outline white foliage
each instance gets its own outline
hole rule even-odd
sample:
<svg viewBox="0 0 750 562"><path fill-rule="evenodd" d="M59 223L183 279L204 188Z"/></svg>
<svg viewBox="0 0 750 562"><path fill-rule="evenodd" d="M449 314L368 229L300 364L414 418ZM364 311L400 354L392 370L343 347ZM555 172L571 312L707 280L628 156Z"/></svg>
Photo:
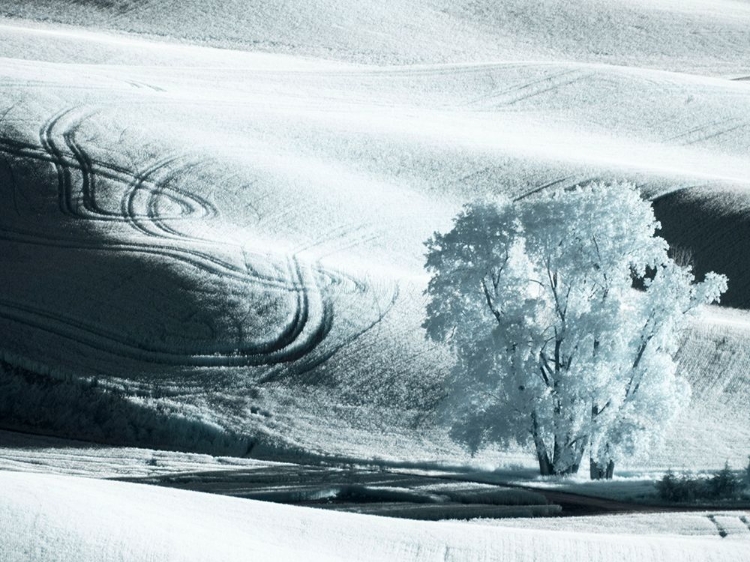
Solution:
<svg viewBox="0 0 750 562"><path fill-rule="evenodd" d="M728 285L725 276L710 273L702 283L694 284L693 272L669 259L667 242L654 234L659 227L649 203L642 200L635 187L628 184L595 184L570 191L558 191L532 200L481 202L467 205L455 220L453 229L445 234L436 233L429 241L426 268L433 273L427 292L430 298L424 325L430 338L449 343L457 356L446 409L456 438L475 450L485 442L534 441L541 465L548 458L551 473L576 472L586 446L594 463L605 465L623 455L646 451L690 398L689 384L677 375L674 360L685 318L701 304L717 301Z"/></svg>

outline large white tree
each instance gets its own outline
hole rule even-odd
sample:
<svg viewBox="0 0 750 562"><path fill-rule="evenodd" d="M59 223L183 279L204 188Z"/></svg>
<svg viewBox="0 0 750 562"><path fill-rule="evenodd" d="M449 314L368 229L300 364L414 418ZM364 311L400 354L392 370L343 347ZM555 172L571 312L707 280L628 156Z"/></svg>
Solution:
<svg viewBox="0 0 750 562"><path fill-rule="evenodd" d="M453 229L428 239L426 268L432 275L427 291L429 298L424 326L430 339L449 343L456 357L444 410L450 420L453 436L474 450L487 443L533 443L542 474L576 473L585 452L589 450L592 478L611 477L617 458L647 450L690 399L690 385L677 374L674 358L686 318L702 304L717 301L727 285L726 277L712 273L696 284L689 268L677 264L669 257L667 242L654 234L659 227L649 202L643 200L635 187L628 184L595 184L515 202L495 201L468 204L455 219Z"/></svg>

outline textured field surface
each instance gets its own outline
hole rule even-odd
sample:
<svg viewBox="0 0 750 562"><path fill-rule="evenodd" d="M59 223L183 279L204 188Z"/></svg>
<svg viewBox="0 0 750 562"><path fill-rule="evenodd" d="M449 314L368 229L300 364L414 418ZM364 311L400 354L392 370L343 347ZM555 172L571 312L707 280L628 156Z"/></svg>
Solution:
<svg viewBox="0 0 750 562"><path fill-rule="evenodd" d="M750 273L747 267L750 190L750 3L738 0L376 0L364 3L341 0L0 0L0 556L3 562L281 560L750 561L750 513L723 511L490 521L486 518L559 513L549 490L522 490L508 482L533 478L534 459L521 449L487 450L472 458L448 440L437 413L451 361L445 350L424 341L424 240L444 228L465 202L482 197L528 198L547 189L599 181L633 181L653 201L667 241L691 253L697 274L716 269L731 280L722 304L691 325L678 356L682 373L692 382L693 400L651 456L617 464L620 477L603 492L577 480L534 484L620 500L646 497L663 470L745 466L750 448ZM373 516L485 518L471 523L411 521Z"/></svg>
<svg viewBox="0 0 750 562"><path fill-rule="evenodd" d="M731 275L725 304L750 307L750 273L742 265L750 166L750 72L746 66L750 10L745 2L623 2L445 3L423 0L408 6L384 1L357 7L335 2L262 3L182 3L28 1L0 3L0 127L0 408L5 427L113 444L277 459L286 454L461 462L466 458L434 423L449 359L443 350L424 341L421 325L424 302L423 241L435 230L445 228L464 202L482 196L526 197L545 189L601 180L634 180L654 200L670 243L693 248L698 273L711 268ZM693 327L680 354L682 368L694 385L694 403L649 462L655 467L709 467L744 463L750 436L750 387L747 376L748 315L717 310ZM489 451L485 462L506 462L517 453Z"/></svg>
<svg viewBox="0 0 750 562"><path fill-rule="evenodd" d="M292 2L253 0L226 2L214 0L1 0L0 15L115 30L254 51L281 52L373 64L401 64L503 60L558 60L620 64L715 75L730 74L740 77L750 75L750 63L740 55L750 49L750 7L742 0L511 0L500 2L489 0L377 0L355 5L343 0L303 0ZM83 54L88 57L106 57L109 52Z"/></svg>
<svg viewBox="0 0 750 562"><path fill-rule="evenodd" d="M47 475L0 472L0 483L4 491L0 499L0 541L7 562L28 562L75 559L80 562L117 559L138 560L337 560L360 561L371 560L416 561L439 560L468 561L491 560L548 561L609 560L646 562L747 561L748 535L734 532L723 538L686 516L661 519L660 532L645 534L633 540L633 532L638 530L639 519L621 518L595 532L583 528L559 530L538 530L479 524L408 521L287 506L123 483ZM715 516L717 523L729 525L724 514ZM696 536L683 536L686 529Z"/></svg>

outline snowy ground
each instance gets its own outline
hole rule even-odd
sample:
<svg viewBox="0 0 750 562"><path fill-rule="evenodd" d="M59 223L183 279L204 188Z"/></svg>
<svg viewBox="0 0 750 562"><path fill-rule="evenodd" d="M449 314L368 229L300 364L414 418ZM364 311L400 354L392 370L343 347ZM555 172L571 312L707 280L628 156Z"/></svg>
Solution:
<svg viewBox="0 0 750 562"><path fill-rule="evenodd" d="M117 559L136 560L349 560L467 560L522 560L576 561L581 560L656 561L746 561L750 540L739 519L724 539L698 516L666 517L635 541L633 535L643 527L644 519L622 517L591 530L584 522L548 530L519 528L516 521L503 525L406 521L355 514L347 514L116 482L24 473L0 472L0 485L4 491L0 505L0 541L7 562L66 560L88 561ZM717 513L716 521L728 526L730 517Z"/></svg>
<svg viewBox="0 0 750 562"><path fill-rule="evenodd" d="M33 422L47 432L119 444L177 448L218 454L275 456L279 449L349 456L460 458L463 454L432 429L432 415L448 363L443 351L425 343L420 327L423 311L423 241L469 199L498 192L516 198L543 188L599 179L632 179L653 197L705 185L715 193L747 189L750 94L746 81L580 61L509 62L407 66L357 66L290 55L229 51L9 20L0 27L3 91L0 187L3 191L0 321L5 359L42 376L3 376L10 428L29 426L27 401L42 404L47 417ZM710 466L744 462L745 452L732 445L748 438L747 386L744 368L744 329L736 323L693 332L704 348L727 340L726 369L712 371L726 383L702 392L707 376L686 353L683 363L703 397L684 421L693 431L676 434L654 461L660 466L705 464L707 443L719 449ZM740 304L749 299L742 276L732 278L727 299ZM728 420L733 429L716 439L715 428ZM101 58L81 64L78 54ZM100 410L115 412L102 423Z"/></svg>
<svg viewBox="0 0 750 562"><path fill-rule="evenodd" d="M445 351L425 342L421 326L424 302L423 241L435 230L444 229L464 202L482 196L526 197L540 190L598 180L633 180L652 198L669 242L693 249L698 272L715 269L731 277L725 304L750 309L750 272L745 265L750 229L750 57L750 7L743 1L514 0L510 1L379 0L361 5L337 0L219 2L130 0L0 0L0 145L0 427L84 440L76 443L0 431L0 469L133 478L229 470L273 471L278 460L376 461L394 467L531 470L534 459L519 451L491 450L471 459L448 440L434 417L449 363ZM456 526L407 525L122 484L4 472L0 516L17 521L0 529L0 547L36 549L37 560L66 559L70 552L49 546L67 536L66 548L125 550L146 559L170 548L198 560L210 543L219 559L234 538L250 552L278 553L281 537L293 536L288 556L320 548L321 557L417 559L474 559L519 556L565 559L740 559L742 532L719 540L708 532L688 544L663 536L636 543L616 530L649 526L644 520L614 523L606 539L574 525L556 534ZM636 472L745 466L750 448L750 314L716 307L691 328L678 359L693 388L693 402L649 459L631 459L624 467ZM706 516L670 516L663 529L716 529ZM157 530L126 519L140 501L166 526ZM210 512L205 527L169 510L188 505ZM123 503L123 513L102 518L108 496ZM202 538L223 525L229 538L223 546ZM270 533L266 543L224 508ZM351 538L367 526L372 555ZM84 534L85 524L99 513L102 534ZM37 514L43 522L37 544L27 534ZM83 513L80 519L53 517L71 505ZM181 533L197 538L178 544Z"/></svg>
<svg viewBox="0 0 750 562"><path fill-rule="evenodd" d="M271 469L285 464L232 457L215 457L210 455L123 447L110 447L79 441L4 431L0 430L0 470L49 473L97 478L134 478L195 472L227 470Z"/></svg>

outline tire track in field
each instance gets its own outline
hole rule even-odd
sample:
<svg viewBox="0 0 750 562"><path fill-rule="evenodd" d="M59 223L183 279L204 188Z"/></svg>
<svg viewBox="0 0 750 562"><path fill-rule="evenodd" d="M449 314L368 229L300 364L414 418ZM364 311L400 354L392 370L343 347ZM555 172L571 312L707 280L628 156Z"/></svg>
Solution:
<svg viewBox="0 0 750 562"><path fill-rule="evenodd" d="M322 296L323 310L318 323L303 334L310 324L310 282L304 277L303 269L298 260L290 258L290 271L294 276L296 305L292 317L280 334L267 341L258 343L246 343L242 347L223 349L215 345L204 352L190 353L163 346L150 345L81 321L44 310L0 299L0 316L30 326L42 329L48 332L112 354L158 363L177 365L211 366L272 365L296 360L312 352L323 340L330 330L332 322L331 300ZM60 242L56 246L80 249L80 244ZM111 247L94 247L93 249L110 251ZM41 240L41 245L50 246L49 240ZM18 237L5 237L0 231L0 238L14 239ZM164 255L160 251L154 250L155 255ZM221 344L224 348L230 344Z"/></svg>
<svg viewBox="0 0 750 562"><path fill-rule="evenodd" d="M80 171L86 183L93 181L94 174L119 183L127 183L130 187L142 174L132 172L122 167L94 160L87 155L80 146L73 144L70 151L79 156L73 160L67 157L58 150L56 155L45 152L40 153L36 146L5 139L0 141L0 149L19 157L33 158L54 163L58 169L58 177L62 169L62 179L59 183L59 189L64 195L60 197L64 201L72 200L69 189L71 170ZM202 252L189 247L172 245L168 246L173 258L180 260L179 254L185 254L183 261L208 273L227 276L242 280L248 275L247 269L222 259L209 252ZM99 221L134 222L130 219L148 218L148 213L133 213L129 216L121 211L112 216L88 215L79 211L69 213L78 218ZM193 199L206 209L204 215L212 217L219 213L206 200L188 192L171 187L170 191L180 193L189 199ZM261 283L268 281L273 285L285 284L290 287L289 282L279 277L268 277L255 273L254 277ZM192 237L189 241L216 247L217 242ZM149 180L141 182L151 190L157 189ZM186 237L179 237L173 241L186 241ZM49 145L56 148L54 141L50 139ZM67 140L74 143L73 136L68 136ZM234 245L228 244L220 244L225 248ZM166 244L159 244L158 247L165 248ZM49 129L44 136L49 137Z"/></svg>
<svg viewBox="0 0 750 562"><path fill-rule="evenodd" d="M167 346L160 346L135 340L122 334L113 332L101 327L95 327L78 320L37 308L0 299L0 317L67 339L94 349L122 357L158 364L207 367L246 366L274 365L292 361L311 351L302 345L289 347L275 340L258 344L246 344L243 348L226 350L207 345L205 350L187 352Z"/></svg>
<svg viewBox="0 0 750 562"><path fill-rule="evenodd" d="M198 167L199 163L188 163L177 169L170 170L169 165L187 157L178 155L163 159L148 167L145 171L133 173L121 167L109 165L92 159L75 141L75 137L66 131L63 135L69 148L75 157L82 176L83 186L93 186L98 171L93 166L108 168L113 174L108 174L108 179L124 183L128 178L126 190L122 198L119 213L104 213L98 212L93 216L77 215L90 220L111 220L128 223L136 230L147 236L182 242L194 242L217 247L216 242L184 235L163 224L163 220L180 220L209 219L218 216L218 210L207 200L193 193L174 186L167 187L173 179L190 168ZM188 246L177 246L173 244L168 246L172 251L184 254L191 263L207 272L244 280L248 277L247 269L219 258L214 253L198 251ZM138 212L135 205L137 194L147 192L150 199L156 194L169 193L168 198L182 207L183 213L169 217L158 217L147 208L145 212ZM273 284L286 283L282 278L266 278L256 274L254 278L262 282L269 279ZM162 170L168 170L168 175L161 180L152 179L153 175ZM152 223L165 233L173 234L169 237L148 228ZM202 214L196 217L197 213L196 208L202 210ZM96 211L97 207L91 207Z"/></svg>
<svg viewBox="0 0 750 562"><path fill-rule="evenodd" d="M294 377L304 377L323 365L381 324L384 319L395 306L400 294L400 287L396 284L387 305L381 309L378 305L378 316L364 327L355 331L335 345L329 347L317 357L305 356L302 362L294 366L293 373ZM328 277L336 284L346 283L353 284L361 293L366 290L362 281L339 271L328 271ZM279 369L268 373L259 380L259 384L267 384L278 380L286 374ZM327 309L324 315L329 324L326 329L330 330L333 322L333 311L331 303L326 303ZM314 380L305 380L310 383L319 382Z"/></svg>
<svg viewBox="0 0 750 562"><path fill-rule="evenodd" d="M93 163L88 154L80 148L75 138L76 133L81 124L86 117L80 119L73 125L64 131L63 138L66 145L72 153L79 164L79 169L82 176L82 183L81 187L82 195L82 202L84 209L90 213L99 217L108 217L113 219L117 218L114 213L109 212L98 206L95 194L95 177L93 169ZM66 186L70 189L72 186Z"/></svg>
<svg viewBox="0 0 750 562"><path fill-rule="evenodd" d="M676 144L682 146L689 146L717 138L747 127L749 122L742 121L738 122L736 118L727 118L702 124L691 128L679 134L666 139L665 142L681 141Z"/></svg>
<svg viewBox="0 0 750 562"><path fill-rule="evenodd" d="M149 196L146 206L146 213L153 224L164 233L174 238L201 243L202 239L185 234L172 227L168 223L185 218L209 220L220 215L217 209L205 199L195 195L189 197L187 191L180 190L172 184L177 178L200 166L201 162L187 162L183 166L155 184L153 188L149 190ZM180 207L180 213L176 216L170 216L160 212L159 205L166 199ZM173 196L177 193L182 199ZM191 206L191 201L196 204Z"/></svg>
<svg viewBox="0 0 750 562"><path fill-rule="evenodd" d="M565 183L574 178L572 176L565 176L539 186L514 198L514 201L520 201L533 196L541 193L557 185Z"/></svg>
<svg viewBox="0 0 750 562"><path fill-rule="evenodd" d="M54 138L55 129L62 119L78 109L74 107L59 112L45 122L39 134L42 147L47 155L40 154L36 146L7 139L0 140L0 145L5 145L5 152L10 152L15 155L51 161L58 171L60 197L65 203L66 214L90 220L105 220L126 221L129 219L118 212L105 210L97 204L95 194L95 184L97 175L119 183L131 182L139 176L123 167L93 159L76 140L76 134L83 122L96 113L90 112L67 127L61 134L67 147L72 154L72 158L63 153ZM194 194L178 188L169 187L170 197L192 213L196 209L191 203L202 209L204 215L197 218L212 218L219 213L208 201ZM73 193L72 170L80 171L82 178L82 205L88 215L73 206L74 197ZM192 218L182 213L173 217L163 217L176 220ZM157 189L149 185L150 190ZM148 218L147 212L142 217Z"/></svg>
<svg viewBox="0 0 750 562"><path fill-rule="evenodd" d="M94 114L90 114L79 119L62 133L66 145L73 155L78 164L77 168L82 174L82 191L84 208L95 216L86 216L79 214L82 218L95 219L102 219L108 217L116 221L129 220L129 216L123 216L122 209L118 212L105 210L97 204L95 194L96 177L99 173L95 168L95 164L103 168L107 167L117 175L110 175L109 179L122 183L129 178L128 187L133 188L133 182L140 174L135 174L119 166L114 166L92 159L89 155L76 140L76 134L82 123ZM139 183L138 188L147 188L150 193L162 193L183 208L180 215L160 217L164 219L181 220L197 218L204 219L218 217L218 210L207 200L186 190L181 189L176 186L167 186L170 182L163 180L152 185L146 180ZM141 215L135 214L130 216L138 218L155 218L147 212ZM177 156L169 159L170 163L181 157ZM187 166L197 167L200 163L196 162ZM179 175L176 170L172 177ZM198 216L198 210L203 213Z"/></svg>
<svg viewBox="0 0 750 562"><path fill-rule="evenodd" d="M565 86L573 84L589 77L593 73L585 73L578 69L567 69L560 72L552 72L538 78L509 87L497 92L492 92L469 101L466 105L475 106L493 103L502 106L511 106L524 100L551 92Z"/></svg>
<svg viewBox="0 0 750 562"><path fill-rule="evenodd" d="M159 237L160 235L150 230L149 225L153 222L151 217L148 213L142 214L137 212L136 207L137 198L139 194L152 190L147 184L155 183L157 187L162 182L168 182L176 176L176 171L171 171L161 182L150 179L162 170L169 170L170 165L178 161L181 156L171 156L158 161L147 168L143 172L135 174L132 179L128 184L121 199L121 218L133 228L138 231L147 236Z"/></svg>
<svg viewBox="0 0 750 562"><path fill-rule="evenodd" d="M70 216L74 216L73 208L69 186L71 182L71 176L70 169L65 160L61 152L54 141L52 135L52 131L61 119L72 112L76 108L67 108L51 116L42 126L39 133L40 144L52 159L55 168L57 173L58 185L58 202L61 212L65 215Z"/></svg>
<svg viewBox="0 0 750 562"><path fill-rule="evenodd" d="M166 220L182 220L203 210L201 218L215 217L218 211L203 198L170 185L176 177L199 165L190 163L175 170L170 166L181 157L171 157L153 164L145 172L133 173L119 166L95 161L77 141L76 136L81 120L65 128L61 134L70 155L64 153L55 136L58 128L77 108L67 108L51 116L39 130L40 151L36 145L0 138L0 151L17 157L52 163L57 177L58 205L63 214L76 219L124 222L152 238L154 243L126 242L89 243L78 240L64 240L28 232L0 229L0 239L42 246L143 253L172 258L221 277L231 277L252 285L259 284L265 289L283 290L295 294L294 312L279 335L265 342L244 344L241 348L226 350L221 342L205 345L210 349L189 353L175 348L137 341L127 336L62 315L0 299L0 315L16 322L39 328L51 333L109 353L158 363L198 365L270 365L292 361L306 356L322 342L331 330L333 319L332 301L319 290L317 275L326 275L322 269L310 266L305 268L294 255L287 260L288 278L261 276L245 267L230 263L210 253L178 246L175 242L193 241L217 245L212 241L190 238L166 224ZM107 210L98 203L96 193L97 176L126 185L119 213ZM163 217L159 211L160 203L167 200L179 207L179 215ZM73 177L74 170L81 175L81 206L76 203ZM320 301L316 322L311 321L311 294ZM138 212L136 202L139 197L146 196L146 211ZM167 172L158 182L153 176Z"/></svg>
<svg viewBox="0 0 750 562"><path fill-rule="evenodd" d="M720 537L725 539L728 535L728 533L724 527L717 520L715 515L707 515L707 519L712 523L713 523L717 530Z"/></svg>
<svg viewBox="0 0 750 562"><path fill-rule="evenodd" d="M60 197L61 201L73 201L69 187L71 171L75 170L81 172L85 182L91 182L94 174L119 183L131 183L140 176L118 166L96 161L87 156L79 146L72 151L80 158L72 160L60 152L53 140L49 139L49 126L53 122L45 124L44 136L49 140L45 143L54 152L40 152L39 148L33 145L7 139L0 139L0 151L19 157L34 159L40 161L53 163L58 171ZM208 253L195 251L181 246L170 246L165 249L172 250L172 257L179 259L178 253L199 258L198 260L185 259L184 261L209 273L234 276L239 273L243 279L247 274L246 269ZM115 213L110 217L98 215L89 215L71 210L70 214L77 218L97 221L102 220L112 220L118 222L127 222L132 219L149 218L147 213L135 213L131 216ZM259 281L267 280L276 285L286 283L280 278L266 277L255 275ZM194 238L190 241L216 246L214 241ZM198 200L207 207L212 208L208 201L188 193L187 196ZM208 209L205 214L215 217L216 211ZM72 208L72 205L63 205L63 209ZM203 265L203 261L210 262L208 266ZM129 247L141 244L134 242ZM150 190L157 189L148 184ZM219 268L213 269L213 264ZM152 247L151 243L145 247ZM158 248L165 248L162 244ZM69 135L68 140L73 140Z"/></svg>

